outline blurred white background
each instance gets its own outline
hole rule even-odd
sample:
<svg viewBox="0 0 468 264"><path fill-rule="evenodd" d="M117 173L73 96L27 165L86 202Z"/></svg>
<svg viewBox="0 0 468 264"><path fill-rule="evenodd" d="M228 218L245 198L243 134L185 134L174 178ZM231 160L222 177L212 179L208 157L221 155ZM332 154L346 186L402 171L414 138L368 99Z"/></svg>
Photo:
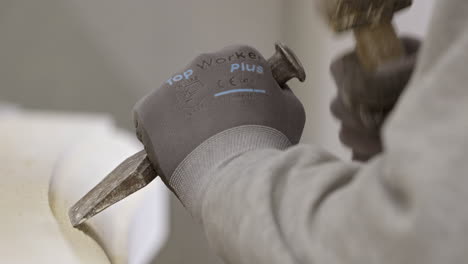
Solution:
<svg viewBox="0 0 468 264"><path fill-rule="evenodd" d="M267 58L274 52L274 41L283 41L293 49L301 59L308 72L308 81L304 84L294 83L290 85L306 106L308 120L303 143L320 145L346 158L346 153L337 140L337 125L328 112L328 104L334 93L334 86L328 71L330 61L340 53L352 47L350 36L337 37L330 33L314 12L313 0L160 0L156 1L142 0L1 0L0 8L0 101L8 101L31 109L110 113L121 127L132 129L131 110L135 102L150 90L156 88L174 72L180 69L198 53L216 50L230 44L241 43L249 44L259 49ZM155 259L154 263L221 263L209 251L200 229L173 197L172 202L171 236L163 252ZM433 0L416 0L412 8L397 17L399 29L403 33L423 36L428 26Z"/></svg>

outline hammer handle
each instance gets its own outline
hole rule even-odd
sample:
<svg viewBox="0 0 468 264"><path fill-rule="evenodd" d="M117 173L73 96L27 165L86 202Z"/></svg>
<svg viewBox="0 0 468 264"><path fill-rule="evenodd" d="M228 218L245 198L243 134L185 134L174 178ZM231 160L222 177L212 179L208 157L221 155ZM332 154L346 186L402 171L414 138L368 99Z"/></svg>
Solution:
<svg viewBox="0 0 468 264"><path fill-rule="evenodd" d="M403 45L397 35L394 27L391 21L387 21L376 25L354 29L354 32L357 44L356 50L361 62L366 69L370 71L375 71L378 66L389 61L400 58L404 55L404 50Z"/></svg>

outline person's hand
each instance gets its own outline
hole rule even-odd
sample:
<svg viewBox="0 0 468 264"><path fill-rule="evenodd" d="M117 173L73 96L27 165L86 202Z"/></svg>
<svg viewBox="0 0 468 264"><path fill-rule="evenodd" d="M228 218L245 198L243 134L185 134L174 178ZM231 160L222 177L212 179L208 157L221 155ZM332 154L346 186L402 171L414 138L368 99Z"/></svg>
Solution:
<svg viewBox="0 0 468 264"><path fill-rule="evenodd" d="M134 109L134 118L138 137L143 143L154 168L164 181L178 196L184 204L190 203L191 192L201 184L198 178L207 173L216 166L246 151L262 148L285 148L299 142L305 122L305 113L301 103L287 86L282 89L275 81L268 63L257 50L247 46L232 46L215 53L201 54L184 69L170 77L160 88L155 90L140 101Z"/></svg>
<svg viewBox="0 0 468 264"><path fill-rule="evenodd" d="M399 98L410 79L416 63L417 55L420 45L420 41L410 38L402 38L406 50L406 54L403 58L381 66L373 73L366 72L361 66L355 53L350 53L340 58L333 63L331 67L331 71L337 86L337 95L331 103L331 112L341 123L340 138L341 142L353 151L353 160L366 161L383 151L382 150L381 133L381 128L390 112L392 111Z"/></svg>

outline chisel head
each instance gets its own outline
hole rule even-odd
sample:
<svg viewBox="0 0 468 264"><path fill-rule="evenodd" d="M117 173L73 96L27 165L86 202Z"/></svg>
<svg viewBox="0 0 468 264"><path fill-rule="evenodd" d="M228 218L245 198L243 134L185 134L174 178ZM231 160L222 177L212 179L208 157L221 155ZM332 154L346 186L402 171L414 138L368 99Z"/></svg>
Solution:
<svg viewBox="0 0 468 264"><path fill-rule="evenodd" d="M157 175L153 169L151 164L148 159L145 151L141 151L127 159L116 168L103 180L75 204L69 211L69 217L72 224L75 227L112 205L125 198L149 184Z"/></svg>

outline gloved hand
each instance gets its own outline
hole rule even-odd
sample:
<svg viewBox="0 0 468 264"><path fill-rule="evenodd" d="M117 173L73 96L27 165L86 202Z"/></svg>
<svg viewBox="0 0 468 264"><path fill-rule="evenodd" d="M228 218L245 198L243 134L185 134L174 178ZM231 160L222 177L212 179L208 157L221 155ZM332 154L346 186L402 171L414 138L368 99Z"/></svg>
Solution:
<svg viewBox="0 0 468 264"><path fill-rule="evenodd" d="M206 177L213 168L246 151L262 148L274 148L283 149L299 142L305 124L305 112L300 102L288 87L280 88L273 77L268 63L257 50L247 46L232 46L215 53L201 54L184 69L167 80L160 88L153 91L139 102L134 109L134 118L138 137L144 145L149 158L158 174L187 207L202 191Z"/></svg>
<svg viewBox="0 0 468 264"><path fill-rule="evenodd" d="M367 73L361 66L357 57L356 53L352 52L335 61L331 67L331 71L336 83L338 92L331 104L331 111L334 115L341 123L340 138L341 142L353 151L353 160L366 161L382 151L381 132L381 128L389 114L393 109L401 94L411 78L417 59L417 55L420 45L420 41L410 38L402 38L406 51L406 55L402 59L380 66L375 73Z"/></svg>

